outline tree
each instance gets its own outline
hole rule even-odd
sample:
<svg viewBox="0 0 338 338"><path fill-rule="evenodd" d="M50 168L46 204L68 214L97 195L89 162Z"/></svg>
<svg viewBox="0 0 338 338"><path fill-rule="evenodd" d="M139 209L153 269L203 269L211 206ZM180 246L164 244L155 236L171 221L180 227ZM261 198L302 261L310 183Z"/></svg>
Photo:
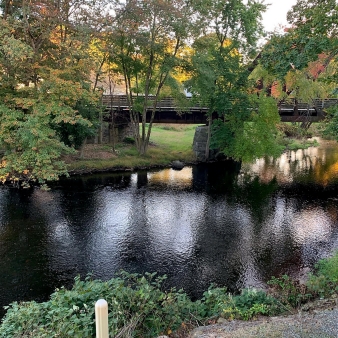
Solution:
<svg viewBox="0 0 338 338"><path fill-rule="evenodd" d="M274 33L261 52L260 69L253 77L259 80L259 73L268 75L269 80L265 77L260 79L268 90L278 82L279 88L274 94L281 100L294 99L297 111L297 102L302 101L311 105L314 99L331 97L337 84L336 72L331 70L337 61L338 51L338 3L334 0L298 0L295 6L289 11L287 16L290 28L285 29L284 33ZM302 123L302 126L307 126L311 123Z"/></svg>
<svg viewBox="0 0 338 338"><path fill-rule="evenodd" d="M296 4L288 13L287 17L291 27L286 29L285 34L277 33L273 34L261 53L260 63L269 73L274 75L275 79L279 81L284 81L286 75L291 71L303 72L310 80L315 80L327 67L332 62L337 58L338 52L338 3L334 0L298 0ZM318 61L319 56L322 67L316 74L311 74L309 67L314 62Z"/></svg>
<svg viewBox="0 0 338 338"><path fill-rule="evenodd" d="M164 87L176 83L170 72L179 65L179 54L189 33L191 8L189 2L185 0L163 1L154 0L140 1L134 0L120 3L120 8L116 10L117 14L116 26L111 34L114 48L110 60L117 65L117 71L123 75L129 106L130 117L137 148L141 155L146 153L148 146L154 117L157 104L161 97ZM146 123L149 116L149 124Z"/></svg>
<svg viewBox="0 0 338 338"><path fill-rule="evenodd" d="M237 160L250 159L270 153L274 154L278 151L271 140L274 140L276 133L275 125L279 118L275 103L273 107L264 97L254 98L249 94L249 73L248 66L245 61L248 60L261 31L261 13L267 7L260 2L250 1L246 4L241 1L219 1L204 6L200 4L201 19L206 15L206 20L212 23L213 33L209 33L194 42L195 54L192 58L191 80L187 81L186 85L193 94L195 98L209 107L209 136L212 136L210 143L213 148L218 148L227 156ZM257 143L257 147L248 146L254 138ZM219 119L212 121L212 115L216 111ZM267 111L258 108L263 106Z"/></svg>
<svg viewBox="0 0 338 338"><path fill-rule="evenodd" d="M25 185L30 181L38 181L42 183L48 180L56 180L59 176L67 173L66 166L60 155L71 151L76 144L92 130L92 116L85 115L86 109L97 102L97 95L90 90L89 82L91 62L85 51L90 40L85 33L87 28L73 21L75 4L65 3L23 1L18 7L8 11L0 20L0 36L5 43L0 46L0 102L0 146L4 151L0 172L1 180L21 183Z"/></svg>

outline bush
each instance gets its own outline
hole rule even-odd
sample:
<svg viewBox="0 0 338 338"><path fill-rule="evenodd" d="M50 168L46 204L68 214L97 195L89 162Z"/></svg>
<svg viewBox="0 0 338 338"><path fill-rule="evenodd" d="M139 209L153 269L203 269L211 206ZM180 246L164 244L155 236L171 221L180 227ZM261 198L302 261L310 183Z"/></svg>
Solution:
<svg viewBox="0 0 338 338"><path fill-rule="evenodd" d="M143 275L122 272L114 278L108 281L92 280L90 276L83 280L76 276L73 289L68 290L64 288L58 289L52 294L49 301L42 303L31 302L13 303L8 306L8 310L0 326L0 337L11 338L27 337L42 338L57 337L64 338L68 337L83 338L95 336L95 302L102 297L107 300L109 307L109 332L111 337L153 337L163 334L168 334L177 329L184 330L190 327L206 323L208 319L220 316L230 319L242 319L247 320L260 315L274 315L298 307L305 302L319 295L323 297L338 291L338 252L331 258L319 261L316 273L310 276L307 285L302 285L285 275L278 278L273 277L268 283L272 286L269 294L261 290L249 289L242 290L241 294L233 296L227 292L226 288L218 288L211 286L203 295L202 299L194 302L181 290L172 289L168 291L163 291L163 286L166 276L159 277L154 274L147 273Z"/></svg>
<svg viewBox="0 0 338 338"><path fill-rule="evenodd" d="M95 327L94 318L95 302L100 298L106 299L109 306L110 335L113 337L117 335L132 337L153 337L163 333L168 333L176 329L185 321L190 321L192 317L197 318L202 318L200 313L199 302L192 302L184 292L173 289L167 292L161 290L162 284L166 277L157 277L153 274L139 275L122 272L120 276L105 282L88 278L82 282L77 276L72 290L61 288L53 293L49 301L43 303L27 302L19 304L15 302L10 305L0 327L0 337L77 337L82 338L95 336Z"/></svg>
<svg viewBox="0 0 338 338"><path fill-rule="evenodd" d="M129 144L133 144L135 143L135 139L132 137L126 137L123 139L123 143Z"/></svg>
<svg viewBox="0 0 338 338"><path fill-rule="evenodd" d="M208 318L216 316L223 312L224 304L228 303L230 299L230 296L226 288L215 288L212 284L206 292L204 292L203 297L201 300L200 310L200 314L204 317Z"/></svg>
<svg viewBox="0 0 338 338"><path fill-rule="evenodd" d="M258 315L271 315L276 314L281 312L278 308L277 302L275 298L268 295L263 291L249 288L242 290L241 295L230 296L228 301L224 305L223 312L223 316L230 319L235 319L233 318L248 320Z"/></svg>
<svg viewBox="0 0 338 338"><path fill-rule="evenodd" d="M286 137L297 138L297 139L306 138L310 138L313 136L311 132L307 129L301 127L300 125L287 123L279 123L277 127L279 131L283 133Z"/></svg>
<svg viewBox="0 0 338 338"><path fill-rule="evenodd" d="M288 308L293 307L291 308L296 308L311 298L311 294L308 291L305 285L301 284L297 281L293 280L287 275L284 275L278 278L273 276L271 280L267 283L273 287L272 293L275 298L284 305Z"/></svg>
<svg viewBox="0 0 338 338"><path fill-rule="evenodd" d="M10 305L0 327L0 337L32 337L36 338L49 337L69 337L80 338L93 337L95 333L95 302L101 298L106 299L109 307L109 332L111 337L153 337L163 334L169 334L178 328L195 326L205 323L209 318L221 315L231 318L249 319L259 314L264 315L276 313L276 301L262 291L247 289L240 295L233 297L226 292L226 288L218 288L210 287L204 294L202 299L194 302L181 290L172 289L167 292L162 290L162 285L166 278L147 273L143 276L138 274L131 274L122 271L117 277L105 282L87 277L83 282L76 276L74 287L70 290L63 288L56 290L51 296L49 301L43 303L25 302L19 304L15 302Z"/></svg>
<svg viewBox="0 0 338 338"><path fill-rule="evenodd" d="M315 274L310 275L309 279L307 283L308 289L315 295L323 298L331 295L338 292L338 251L332 257L320 260L316 265L316 270Z"/></svg>

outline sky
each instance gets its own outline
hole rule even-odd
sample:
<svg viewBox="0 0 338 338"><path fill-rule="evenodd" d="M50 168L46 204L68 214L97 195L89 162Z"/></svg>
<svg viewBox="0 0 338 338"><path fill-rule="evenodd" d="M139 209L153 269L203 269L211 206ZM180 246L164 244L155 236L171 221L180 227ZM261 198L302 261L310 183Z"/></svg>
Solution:
<svg viewBox="0 0 338 338"><path fill-rule="evenodd" d="M279 24L285 25L287 23L286 19L286 15L289 10L290 10L292 6L296 4L296 0L265 0L265 3L270 3L271 4L268 8L268 9L263 15L263 22L264 26L267 31L272 31L276 28L277 28Z"/></svg>

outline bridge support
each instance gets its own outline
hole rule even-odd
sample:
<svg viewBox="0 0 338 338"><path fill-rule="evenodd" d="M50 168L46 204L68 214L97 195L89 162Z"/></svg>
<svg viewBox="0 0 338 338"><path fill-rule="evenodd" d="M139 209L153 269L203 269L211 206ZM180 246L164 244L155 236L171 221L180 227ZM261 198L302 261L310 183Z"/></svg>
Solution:
<svg viewBox="0 0 338 338"><path fill-rule="evenodd" d="M193 150L198 161L206 161L206 151L208 136L208 127L206 126L198 126L195 131L193 143Z"/></svg>
<svg viewBox="0 0 338 338"><path fill-rule="evenodd" d="M203 162L218 160L222 160L226 159L226 156L222 153L218 152L220 151L216 149L211 149L207 152L209 126L198 126L195 131L193 143L193 150L197 160Z"/></svg>
<svg viewBox="0 0 338 338"><path fill-rule="evenodd" d="M207 159L207 154L208 134L208 126L200 126L196 127L193 143L193 150L198 161L206 161L210 158L210 154L208 158Z"/></svg>
<svg viewBox="0 0 338 338"><path fill-rule="evenodd" d="M101 126L102 131L102 143L105 144L110 144L114 143L121 142L127 137L133 137L133 135L132 128L130 124L120 124L113 126L112 125L112 124L107 122L103 122ZM87 143L91 144L95 144L100 143L99 131L97 135L93 137L88 139Z"/></svg>

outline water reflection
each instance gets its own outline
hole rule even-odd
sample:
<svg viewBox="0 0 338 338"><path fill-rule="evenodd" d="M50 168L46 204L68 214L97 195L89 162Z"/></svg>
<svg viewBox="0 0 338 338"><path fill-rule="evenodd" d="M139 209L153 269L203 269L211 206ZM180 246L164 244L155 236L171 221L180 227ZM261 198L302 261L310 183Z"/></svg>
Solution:
<svg viewBox="0 0 338 338"><path fill-rule="evenodd" d="M318 259L331 253L338 245L337 218L338 214L337 185L337 175L338 157L334 147L326 147L286 153L276 160L262 159L251 165L239 166L233 163L227 163L189 167L177 172L170 169L147 172L97 175L74 178L60 183L48 192L38 190L22 191L7 189L0 190L1 209L0 226L0 302L3 306L14 300L45 299L55 288L63 285L70 286L75 275L79 274L83 276L90 272L97 278L107 279L120 269L135 272L155 271L168 275L168 286L182 287L193 296L199 296L212 282L235 290L247 286L264 286L269 277L283 273L296 273L301 269L311 267Z"/></svg>
<svg viewBox="0 0 338 338"><path fill-rule="evenodd" d="M291 183L302 178L317 184L325 186L331 183L337 182L338 174L338 157L337 146L334 142L322 141L323 146L317 147L311 147L305 150L289 151L285 152L278 159L270 158L263 158L256 160L254 164L247 164L243 166L242 173L248 174L254 177L259 176L261 182L264 183L270 182L272 179L276 179L278 183L282 184Z"/></svg>

